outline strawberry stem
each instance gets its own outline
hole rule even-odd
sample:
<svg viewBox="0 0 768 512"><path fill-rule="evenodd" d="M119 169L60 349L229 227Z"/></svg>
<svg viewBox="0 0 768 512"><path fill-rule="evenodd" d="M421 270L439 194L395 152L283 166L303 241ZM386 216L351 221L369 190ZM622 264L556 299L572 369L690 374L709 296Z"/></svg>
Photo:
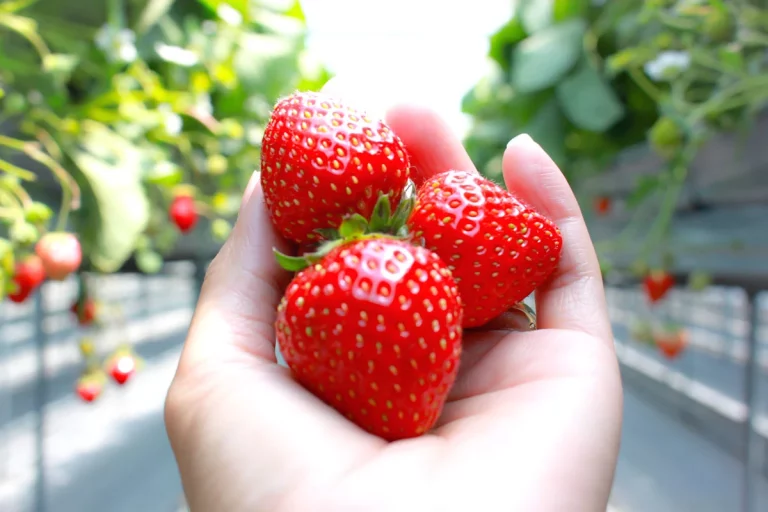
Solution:
<svg viewBox="0 0 768 512"><path fill-rule="evenodd" d="M380 194L369 221L360 214L354 214L344 219L338 229L324 228L315 230L325 241L319 247L316 252L305 254L301 256L290 256L273 249L278 264L287 271L298 272L319 261L323 258L332 250L342 245L358 240L370 238L382 238L407 239L409 234L406 224L415 205L412 183L408 185L403 193L403 197L393 214L389 196L385 194Z"/></svg>

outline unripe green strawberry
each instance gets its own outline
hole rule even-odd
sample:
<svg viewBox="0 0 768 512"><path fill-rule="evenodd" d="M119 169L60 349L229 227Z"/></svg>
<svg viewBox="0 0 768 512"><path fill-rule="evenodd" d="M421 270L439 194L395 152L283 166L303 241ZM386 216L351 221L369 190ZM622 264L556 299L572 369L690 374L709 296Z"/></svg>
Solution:
<svg viewBox="0 0 768 512"><path fill-rule="evenodd" d="M677 150L682 146L684 139L684 135L679 125L671 118L665 116L658 119L649 132L649 140L652 147L658 155L668 158L674 155Z"/></svg>

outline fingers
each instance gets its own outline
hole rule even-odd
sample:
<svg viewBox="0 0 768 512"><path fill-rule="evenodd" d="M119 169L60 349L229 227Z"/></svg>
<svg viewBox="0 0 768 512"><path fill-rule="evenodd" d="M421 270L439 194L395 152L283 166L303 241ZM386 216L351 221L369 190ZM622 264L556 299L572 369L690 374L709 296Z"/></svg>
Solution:
<svg viewBox="0 0 768 512"><path fill-rule="evenodd" d="M565 177L545 151L526 134L512 140L505 151L503 163L504 176L508 189L556 223L562 232L563 246L560 264L552 278L536 292L538 327L543 329L554 328L579 330L602 338L612 343L610 323L608 318L601 275L594 247L576 199Z"/></svg>
<svg viewBox="0 0 768 512"><path fill-rule="evenodd" d="M364 84L357 84L348 79L333 78L323 88L324 93L341 98L360 106L373 114L385 117L389 126L400 138L406 147L411 160L413 181L418 185L424 180L434 175L451 169L472 171L476 170L459 137L439 115L430 109L386 95L387 87L372 88Z"/></svg>
<svg viewBox="0 0 768 512"><path fill-rule="evenodd" d="M182 356L180 369L196 364L201 361L216 361L244 351L270 362L275 362L273 325L276 308L289 275L278 266L273 255L273 246L286 250L285 244L275 233L269 220L260 183L260 173L255 172L246 189L238 218L231 235L209 267L201 292Z"/></svg>

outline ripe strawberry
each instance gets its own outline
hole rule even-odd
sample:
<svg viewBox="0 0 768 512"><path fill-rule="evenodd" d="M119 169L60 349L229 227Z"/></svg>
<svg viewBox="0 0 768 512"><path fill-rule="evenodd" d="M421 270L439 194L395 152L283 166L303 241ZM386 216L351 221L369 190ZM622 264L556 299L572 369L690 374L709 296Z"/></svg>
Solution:
<svg viewBox="0 0 768 512"><path fill-rule="evenodd" d="M77 238L73 234L64 232L56 232L46 234L37 242L35 250L36 254L41 258L42 264L49 279L62 281L79 268L82 261L82 252L80 244Z"/></svg>
<svg viewBox="0 0 768 512"><path fill-rule="evenodd" d="M182 233L186 233L192 230L195 226L198 220L198 213L193 198L187 195L179 195L174 198L169 209L169 217Z"/></svg>
<svg viewBox="0 0 768 512"><path fill-rule="evenodd" d="M96 317L96 305L92 298L87 298L82 301L78 300L73 303L70 309L77 319L79 325L84 326L92 324Z"/></svg>
<svg viewBox="0 0 768 512"><path fill-rule="evenodd" d="M16 263L14 276L13 278L17 288L14 293L9 294L9 298L12 302L21 303L25 301L32 293L45 279L45 271L41 259L36 255L30 255Z"/></svg>
<svg viewBox="0 0 768 512"><path fill-rule="evenodd" d="M136 369L136 360L134 356L130 354L121 354L113 358L108 365L108 370L113 379L119 384L122 385L133 375Z"/></svg>
<svg viewBox="0 0 768 512"><path fill-rule="evenodd" d="M687 332L683 329L677 329L673 330L666 330L657 334L654 339L656 345L660 352L668 359L673 360L680 356L683 351L687 346L688 338Z"/></svg>
<svg viewBox="0 0 768 512"><path fill-rule="evenodd" d="M77 384L76 391L80 398L86 402L92 402L103 392L103 384L95 379L81 379Z"/></svg>
<svg viewBox="0 0 768 512"><path fill-rule="evenodd" d="M457 373L461 348L461 308L457 289L450 272L436 254L394 238L370 237L338 244L318 263L298 273L288 288L278 309L276 336L286 361L301 384L362 428L385 439L392 440L418 436L430 429L438 418Z"/></svg>
<svg viewBox="0 0 768 512"><path fill-rule="evenodd" d="M608 197L602 196L596 198L594 204L594 208L596 213L601 216L607 215L611 209L611 199Z"/></svg>
<svg viewBox="0 0 768 512"><path fill-rule="evenodd" d="M674 285L675 281L673 277L665 271L661 270L649 272L644 279L643 284L647 297L651 303L655 303L662 299Z"/></svg>
<svg viewBox="0 0 768 512"><path fill-rule="evenodd" d="M558 264L562 245L562 238L559 230L555 224L515 198L512 194L475 173L460 171L448 171L428 179L418 193L415 207L408 221L408 226L415 237L423 240L427 248L437 253L449 266L458 285L464 308L464 328L482 326L528 296L552 274Z"/></svg>
<svg viewBox="0 0 768 512"><path fill-rule="evenodd" d="M398 203L409 176L409 161L404 145L384 122L346 105L335 99L317 93L299 92L277 102L264 134L261 157L261 179L267 206L276 229L287 239L299 243L320 239L315 229L338 228L345 216L357 213L368 219L381 193L389 195L394 207Z"/></svg>

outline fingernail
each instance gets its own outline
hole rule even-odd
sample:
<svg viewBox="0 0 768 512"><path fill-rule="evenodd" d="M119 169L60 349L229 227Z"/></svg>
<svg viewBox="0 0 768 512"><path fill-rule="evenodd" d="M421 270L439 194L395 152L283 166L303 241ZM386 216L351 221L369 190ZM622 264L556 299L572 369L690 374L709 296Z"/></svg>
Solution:
<svg viewBox="0 0 768 512"><path fill-rule="evenodd" d="M528 145L535 144L535 141L527 133L523 133L518 135L509 141L506 148L510 148Z"/></svg>

